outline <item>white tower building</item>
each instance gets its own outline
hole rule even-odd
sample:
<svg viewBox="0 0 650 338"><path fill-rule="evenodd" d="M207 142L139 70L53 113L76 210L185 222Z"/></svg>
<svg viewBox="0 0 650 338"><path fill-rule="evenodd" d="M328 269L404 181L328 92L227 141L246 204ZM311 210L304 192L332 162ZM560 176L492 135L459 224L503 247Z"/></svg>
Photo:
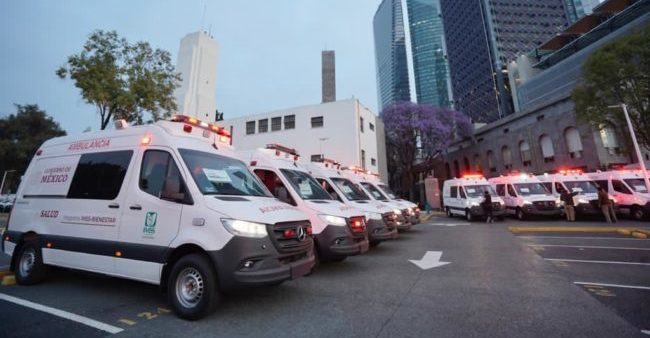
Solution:
<svg viewBox="0 0 650 338"><path fill-rule="evenodd" d="M216 77L218 53L218 45L216 41L205 32L199 31L185 36L181 41L177 59L176 70L181 74L182 80L180 86L176 89L174 94L178 108L178 112L182 114L194 116L201 120L208 121L215 121L216 117Z"/></svg>

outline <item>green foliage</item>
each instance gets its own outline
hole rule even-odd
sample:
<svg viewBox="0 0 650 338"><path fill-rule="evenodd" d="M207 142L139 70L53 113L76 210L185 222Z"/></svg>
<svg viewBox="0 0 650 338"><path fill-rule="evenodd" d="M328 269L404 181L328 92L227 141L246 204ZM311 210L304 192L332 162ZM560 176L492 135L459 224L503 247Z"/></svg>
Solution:
<svg viewBox="0 0 650 338"><path fill-rule="evenodd" d="M154 49L146 42L129 43L125 38L119 37L115 31L108 31L97 30L90 35L81 52L68 57L67 65L58 69L55 73L62 79L68 77L74 81L82 96L87 103L95 105L101 119L100 129L105 129L112 119L123 119L136 124L145 123L145 112L154 121L170 115L177 108L172 95L180 80L180 75L175 72L169 51Z"/></svg>
<svg viewBox="0 0 650 338"><path fill-rule="evenodd" d="M5 170L15 170L13 177L18 177L23 174L36 150L40 147L43 142L54 137L66 135L57 123L36 105L16 105L16 113L0 119L0 181ZM13 192L18 183L17 179L11 182Z"/></svg>
<svg viewBox="0 0 650 338"><path fill-rule="evenodd" d="M629 114L639 142L650 149L650 88L649 84L650 72L650 25L635 33L621 38L604 46L588 58L583 67L583 76L584 82L573 91L572 95L577 115L580 120L591 123L596 127L605 122L612 121L621 126L627 126L622 109L607 107L625 102L628 107Z"/></svg>

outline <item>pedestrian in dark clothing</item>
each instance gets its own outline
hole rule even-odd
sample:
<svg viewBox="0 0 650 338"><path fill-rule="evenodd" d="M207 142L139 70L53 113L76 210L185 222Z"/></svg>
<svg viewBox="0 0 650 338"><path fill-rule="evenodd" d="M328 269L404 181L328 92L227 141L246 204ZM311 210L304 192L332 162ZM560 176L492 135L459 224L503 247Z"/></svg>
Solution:
<svg viewBox="0 0 650 338"><path fill-rule="evenodd" d="M614 210L612 201L610 200L609 195L602 187L598 187L598 202L601 209L605 217L607 223L611 223L612 221L616 222L618 221Z"/></svg>
<svg viewBox="0 0 650 338"><path fill-rule="evenodd" d="M492 202L490 193L486 190L484 193L484 201L482 202L482 206L486 220L487 223L493 223L494 221L493 217Z"/></svg>
<svg viewBox="0 0 650 338"><path fill-rule="evenodd" d="M564 190L561 194L560 198L564 203L564 209L567 220L571 222L575 221L575 213L574 202L573 197L579 193L577 192L570 192L566 190Z"/></svg>

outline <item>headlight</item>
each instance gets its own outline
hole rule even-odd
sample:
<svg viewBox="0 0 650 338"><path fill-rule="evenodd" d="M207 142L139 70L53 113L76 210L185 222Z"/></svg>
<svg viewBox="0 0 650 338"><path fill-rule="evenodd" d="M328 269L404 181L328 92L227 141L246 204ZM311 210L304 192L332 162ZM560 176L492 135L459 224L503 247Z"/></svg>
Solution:
<svg viewBox="0 0 650 338"><path fill-rule="evenodd" d="M531 201L525 200L523 202L524 205L532 205L533 203Z"/></svg>
<svg viewBox="0 0 650 338"><path fill-rule="evenodd" d="M329 225L340 226L345 226L346 222L345 218L337 216L332 215L328 215L321 214L317 215L327 224Z"/></svg>
<svg viewBox="0 0 650 338"><path fill-rule="evenodd" d="M556 199L555 203L558 207L562 205L562 201L560 199Z"/></svg>
<svg viewBox="0 0 650 338"><path fill-rule="evenodd" d="M225 219L221 219L222 224L223 224L227 231L236 236L250 237L255 238L262 238L268 235L265 224L255 223L241 220Z"/></svg>
<svg viewBox="0 0 650 338"><path fill-rule="evenodd" d="M470 206L478 206L481 204L477 203L479 202L473 201L471 203L470 201Z"/></svg>
<svg viewBox="0 0 650 338"><path fill-rule="evenodd" d="M382 220L382 214L380 213L370 212L366 212L365 215L366 220L373 219L378 220Z"/></svg>
<svg viewBox="0 0 650 338"><path fill-rule="evenodd" d="M407 208L408 212L410 215L414 215L415 213L414 209L412 208Z"/></svg>
<svg viewBox="0 0 650 338"><path fill-rule="evenodd" d="M401 210L397 209L394 209L393 211L396 215L400 215L402 214Z"/></svg>
<svg viewBox="0 0 650 338"><path fill-rule="evenodd" d="M578 198L577 201L578 204L587 204L590 202L587 199L583 198Z"/></svg>

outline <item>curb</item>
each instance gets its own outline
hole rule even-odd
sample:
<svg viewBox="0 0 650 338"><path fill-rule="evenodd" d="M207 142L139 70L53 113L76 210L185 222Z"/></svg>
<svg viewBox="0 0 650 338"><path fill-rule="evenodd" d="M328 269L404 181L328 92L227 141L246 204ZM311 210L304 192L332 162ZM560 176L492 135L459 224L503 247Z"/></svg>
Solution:
<svg viewBox="0 0 650 338"><path fill-rule="evenodd" d="M630 235L637 238L644 239L648 238L650 235L650 230L635 228L637 227L615 227L599 226L571 227L565 226L551 227L545 226L537 227L531 227L509 226L508 229L512 234L527 233L616 233L622 235L628 236Z"/></svg>
<svg viewBox="0 0 650 338"><path fill-rule="evenodd" d="M16 285L15 275L11 274L7 275L4 275L6 276L2 277L1 285L6 286Z"/></svg>

